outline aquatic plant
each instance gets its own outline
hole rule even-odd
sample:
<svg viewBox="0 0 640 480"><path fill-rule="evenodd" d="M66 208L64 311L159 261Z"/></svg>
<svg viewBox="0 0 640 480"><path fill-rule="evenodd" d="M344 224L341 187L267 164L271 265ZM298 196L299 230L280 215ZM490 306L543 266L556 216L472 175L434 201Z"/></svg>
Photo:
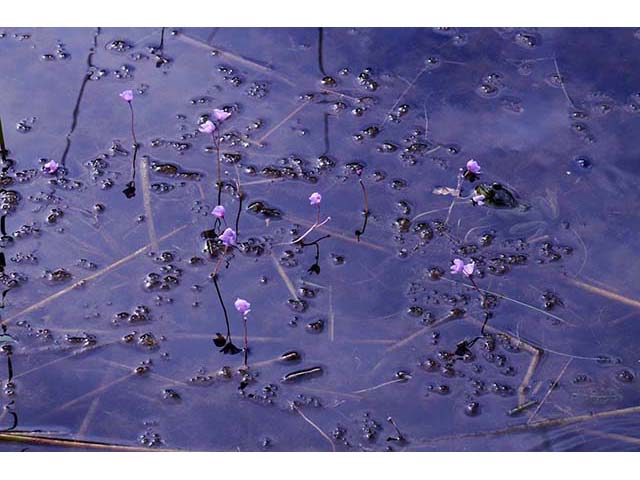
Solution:
<svg viewBox="0 0 640 480"><path fill-rule="evenodd" d="M251 310L251 304L247 301L241 298L237 298L234 303L236 310L242 315L244 331L244 366L247 367L248 365L248 336L247 321L247 317Z"/></svg>
<svg viewBox="0 0 640 480"><path fill-rule="evenodd" d="M450 268L452 274L459 274L461 273L470 278L474 271L475 265L473 261L469 263L465 264L463 260L457 258L454 259Z"/></svg>
<svg viewBox="0 0 640 480"><path fill-rule="evenodd" d="M45 163L43 167L45 172L49 174L55 174L60 166L54 159L51 160Z"/></svg>
<svg viewBox="0 0 640 480"><path fill-rule="evenodd" d="M237 236L234 230L233 229L228 227L223 232L219 237L219 238L226 248L231 247L235 245L237 240Z"/></svg>
<svg viewBox="0 0 640 480"><path fill-rule="evenodd" d="M358 177L358 181L361 187L363 194L363 211L364 217L363 224L361 228L355 231L356 237L359 243L361 237L365 233L370 213L368 201L368 196L366 188L362 178L363 168L356 168L356 174Z"/></svg>
<svg viewBox="0 0 640 480"><path fill-rule="evenodd" d="M310 195L309 200L310 204L316 208L316 219L312 226L303 234L291 242L291 244L295 244L300 242L316 229L324 225L329 221L330 221L331 217L327 217L326 219L321 222L320 219L320 205L322 198L322 194L315 192Z"/></svg>
<svg viewBox="0 0 640 480"><path fill-rule="evenodd" d="M224 220L225 216L225 207L221 205L217 205L212 211L212 215L219 219Z"/></svg>
<svg viewBox="0 0 640 480"><path fill-rule="evenodd" d="M134 197L136 193L135 179L136 175L136 160L139 147L135 131L135 117L133 103L134 94L132 90L125 90L118 95L127 103L130 110L131 118L131 133L133 141L133 146L132 169L131 180L127 183L126 187L123 191L124 195L128 198Z"/></svg>
<svg viewBox="0 0 640 480"><path fill-rule="evenodd" d="M208 119L199 125L198 130L202 133L210 134L216 150L217 172L217 186L218 190L217 203L219 205L221 204L222 184L222 164L220 152L220 147L222 139L220 133L221 123L226 120L231 116L231 113L220 109L213 109L213 116L215 122L210 119Z"/></svg>

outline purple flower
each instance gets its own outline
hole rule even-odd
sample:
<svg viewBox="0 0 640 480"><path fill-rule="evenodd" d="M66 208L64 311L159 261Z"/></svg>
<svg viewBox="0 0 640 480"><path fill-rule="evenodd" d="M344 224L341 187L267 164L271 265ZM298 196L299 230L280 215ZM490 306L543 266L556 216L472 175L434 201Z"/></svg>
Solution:
<svg viewBox="0 0 640 480"><path fill-rule="evenodd" d="M471 199L473 204L481 206L484 205L485 195L481 194L477 195L473 195Z"/></svg>
<svg viewBox="0 0 640 480"><path fill-rule="evenodd" d="M322 199L321 193L315 192L310 195L309 200L311 205L319 205Z"/></svg>
<svg viewBox="0 0 640 480"><path fill-rule="evenodd" d="M237 311L244 316L246 316L251 310L251 304L247 301L243 299L239 298L237 298L234 303L234 305Z"/></svg>
<svg viewBox="0 0 640 480"><path fill-rule="evenodd" d="M472 159L467 162L466 167L467 171L472 173L474 174L478 174L481 172L481 168L479 164L474 160Z"/></svg>
<svg viewBox="0 0 640 480"><path fill-rule="evenodd" d="M46 173L53 174L58 170L59 166L59 165L55 160L51 160L44 164L44 169Z"/></svg>
<svg viewBox="0 0 640 480"><path fill-rule="evenodd" d="M221 122L225 120L231 116L231 113L225 111L220 109L213 109L213 114L216 120Z"/></svg>
<svg viewBox="0 0 640 480"><path fill-rule="evenodd" d="M207 133L210 134L214 132L216 128L214 123L209 120L207 120L199 126L199 131L203 133Z"/></svg>
<svg viewBox="0 0 640 480"><path fill-rule="evenodd" d="M450 268L452 274L458 274L462 272L464 268L464 261L460 259L454 259L452 264Z"/></svg>
<svg viewBox="0 0 640 480"><path fill-rule="evenodd" d="M475 266L475 262L471 262L466 265L463 260L457 258L453 260L453 263L450 268L452 274L457 274L461 273L468 277L469 277L473 274Z"/></svg>
<svg viewBox="0 0 640 480"><path fill-rule="evenodd" d="M470 277L473 273L474 272L475 264L474 262L471 262L467 264L466 263L463 269L463 273L466 277Z"/></svg>
<svg viewBox="0 0 640 480"><path fill-rule="evenodd" d="M237 240L236 232L232 229L227 227L219 237L223 244L228 247L232 246L236 244L236 238Z"/></svg>
<svg viewBox="0 0 640 480"><path fill-rule="evenodd" d="M225 215L225 210L224 206L220 205L218 205L213 209L212 214L213 215L219 219L223 219Z"/></svg>
<svg viewBox="0 0 640 480"><path fill-rule="evenodd" d="M132 90L124 90L126 91L122 91L119 95L121 98L127 102L131 102L133 99L134 95Z"/></svg>

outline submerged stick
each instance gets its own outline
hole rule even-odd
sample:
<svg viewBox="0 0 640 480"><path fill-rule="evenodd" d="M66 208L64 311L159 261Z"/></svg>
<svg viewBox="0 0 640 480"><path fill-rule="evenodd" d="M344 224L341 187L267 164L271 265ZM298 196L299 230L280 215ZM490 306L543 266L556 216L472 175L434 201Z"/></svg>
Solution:
<svg viewBox="0 0 640 480"><path fill-rule="evenodd" d="M112 451L143 452L177 451L178 450L154 449L116 444L69 439L45 436L40 434L25 432L0 432L0 441L9 442L27 443L38 445L84 449Z"/></svg>
<svg viewBox="0 0 640 480"><path fill-rule="evenodd" d="M534 423L517 425L496 430L488 431L467 433L458 435L453 435L427 440L420 444L414 444L412 448L423 448L438 442L447 441L456 441L466 439L479 438L525 432L533 430L550 428L580 423L602 419L640 413L640 406L635 406L626 408L612 410L569 417L564 417L539 421Z"/></svg>
<svg viewBox="0 0 640 480"><path fill-rule="evenodd" d="M275 268L278 273L282 279L293 298L297 301L299 301L295 288L289 277L284 269L280 264L274 254L272 253L272 257Z"/></svg>
<svg viewBox="0 0 640 480"><path fill-rule="evenodd" d="M148 158L143 157L141 165L142 169L143 202L146 216L146 221L150 243L154 251L159 252L159 246L155 226L151 203L151 187L150 182Z"/></svg>
<svg viewBox="0 0 640 480"><path fill-rule="evenodd" d="M606 289L595 286L581 281L576 279L568 279L569 282L579 287L610 299L633 307L640 308L640 301L624 296Z"/></svg>

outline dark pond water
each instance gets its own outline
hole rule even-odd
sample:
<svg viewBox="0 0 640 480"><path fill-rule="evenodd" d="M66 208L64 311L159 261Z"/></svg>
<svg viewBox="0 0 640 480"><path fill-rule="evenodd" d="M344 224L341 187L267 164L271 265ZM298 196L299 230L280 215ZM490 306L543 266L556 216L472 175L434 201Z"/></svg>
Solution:
<svg viewBox="0 0 640 480"><path fill-rule="evenodd" d="M638 450L640 428L638 238L640 131L640 33L629 29L0 29L0 111L7 154L3 161L3 286L0 437L2 450L137 448L231 451L538 450ZM250 301L248 369L243 369L243 354L224 355L212 340L227 327L212 275L223 249L206 252L202 231L221 231L210 211L217 203L217 157L212 138L197 129L216 107L232 113L221 125L222 199L231 227L239 210L238 244L223 257L216 280L229 315L233 343L243 348L243 322L232 305L237 296ZM475 207L469 199L476 185L513 192L516 208ZM132 88L137 141L135 197L122 194L130 179L133 154L129 107L117 94ZM456 188L458 171L473 157L483 167L478 180L466 176L459 199L439 187ZM290 244L317 220L308 196L322 193L321 215L332 219L296 244ZM448 273L454 257L476 264L472 278ZM54 175L42 170L50 159L62 164Z"/></svg>

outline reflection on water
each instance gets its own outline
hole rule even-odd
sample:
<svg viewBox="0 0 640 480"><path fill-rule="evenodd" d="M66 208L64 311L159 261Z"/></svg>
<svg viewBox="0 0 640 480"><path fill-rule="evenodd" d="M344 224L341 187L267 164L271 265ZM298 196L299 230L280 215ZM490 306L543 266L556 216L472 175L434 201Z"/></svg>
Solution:
<svg viewBox="0 0 640 480"><path fill-rule="evenodd" d="M0 31L1 192L2 384L1 449L363 450L637 450L640 397L637 379L638 266L631 260L637 250L637 113L640 108L637 34L628 29L5 29ZM250 302L245 353L243 315L234 306L237 297ZM474 266L471 277L449 272L455 258ZM472 158L482 167L476 176L466 163ZM118 97L128 88L134 93L131 103ZM224 205L224 217L211 215L215 206ZM53 173L44 165L53 160L61 166ZM321 193L320 205L309 201L313 192Z"/></svg>

